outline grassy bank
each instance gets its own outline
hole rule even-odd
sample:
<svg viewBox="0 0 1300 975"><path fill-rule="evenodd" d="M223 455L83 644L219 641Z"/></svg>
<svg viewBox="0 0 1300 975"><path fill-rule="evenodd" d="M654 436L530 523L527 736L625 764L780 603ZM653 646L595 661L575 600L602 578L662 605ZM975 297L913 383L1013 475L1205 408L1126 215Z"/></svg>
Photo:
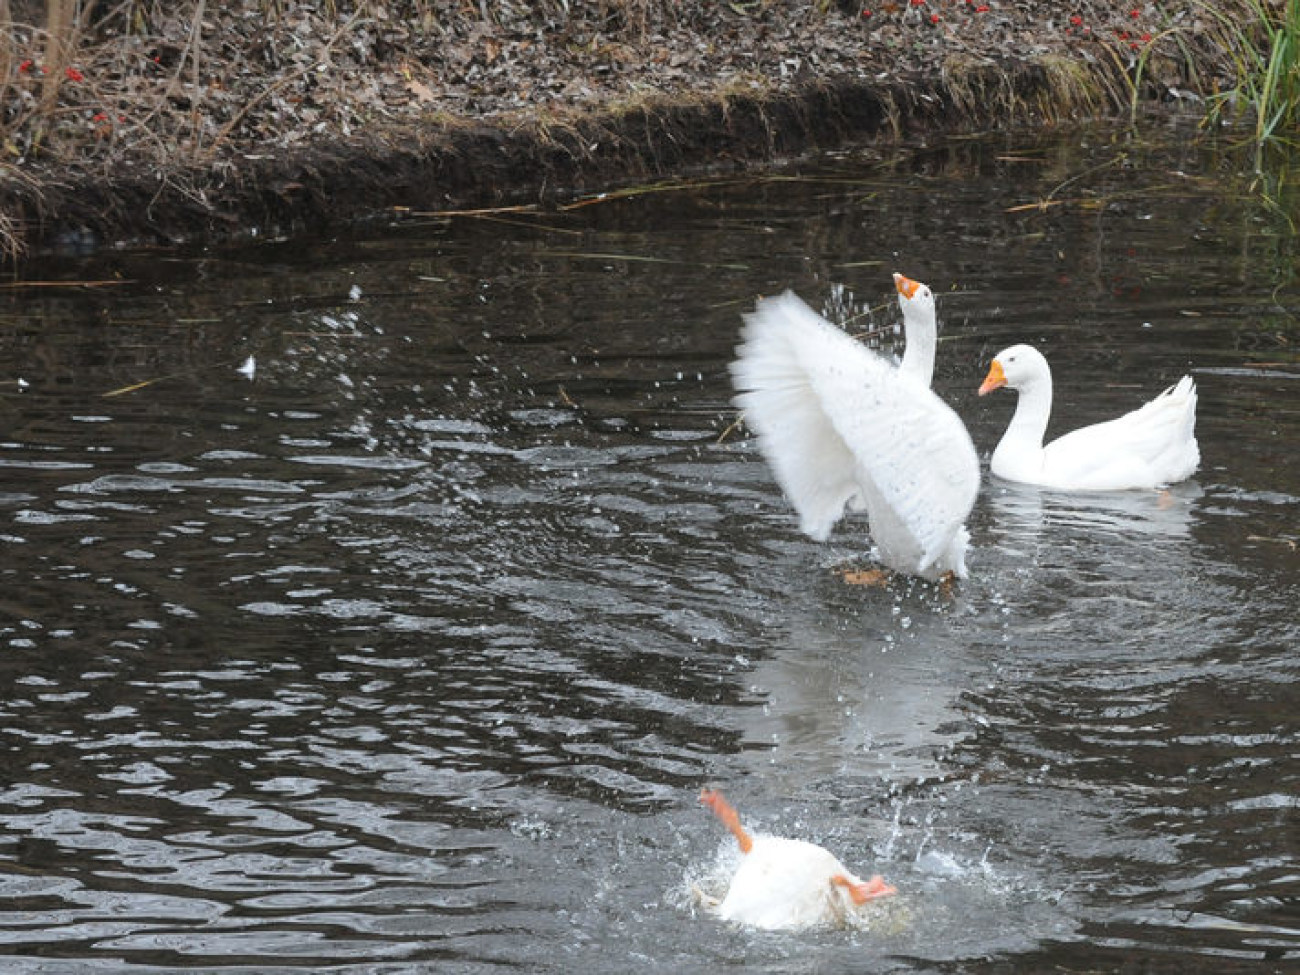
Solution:
<svg viewBox="0 0 1300 975"><path fill-rule="evenodd" d="M250 228L318 227L397 205L426 210L558 194L617 180L734 167L869 137L898 138L911 130L1132 113L1154 103L1250 124L1260 142L1292 136L1300 92L1300 0L1185 0L1136 4L909 0L876 4L812 0L754 0L725 4L663 0L333 0L308 5L281 0L50 0L40 3L0 0L0 247L9 259L60 238L175 240L229 235Z"/></svg>

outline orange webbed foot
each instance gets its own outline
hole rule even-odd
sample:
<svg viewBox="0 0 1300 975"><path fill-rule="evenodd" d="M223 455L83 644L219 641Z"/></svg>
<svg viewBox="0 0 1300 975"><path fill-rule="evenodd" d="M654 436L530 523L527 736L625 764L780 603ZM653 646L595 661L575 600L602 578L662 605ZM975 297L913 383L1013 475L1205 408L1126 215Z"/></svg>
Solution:
<svg viewBox="0 0 1300 975"><path fill-rule="evenodd" d="M865 882L853 880L843 874L836 874L831 877L832 882L846 889L854 903L859 906L871 900L898 893L896 888L884 881L883 876L875 875Z"/></svg>
<svg viewBox="0 0 1300 975"><path fill-rule="evenodd" d="M743 854L752 850L753 840L740 823L739 814L725 799L718 791L705 788L701 790L699 798L700 802L708 806L735 837Z"/></svg>
<svg viewBox="0 0 1300 975"><path fill-rule="evenodd" d="M885 587L889 582L892 575L889 571L880 569L859 570L855 569L842 569L840 573L842 580L847 584L851 585L875 587Z"/></svg>

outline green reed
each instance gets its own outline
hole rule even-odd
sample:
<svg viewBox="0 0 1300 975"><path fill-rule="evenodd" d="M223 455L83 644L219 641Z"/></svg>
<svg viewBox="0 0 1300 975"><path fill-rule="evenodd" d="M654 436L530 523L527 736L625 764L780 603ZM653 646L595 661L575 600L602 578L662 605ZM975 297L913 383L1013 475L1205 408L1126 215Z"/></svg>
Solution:
<svg viewBox="0 0 1300 975"><path fill-rule="evenodd" d="M1254 141L1259 153L1270 142L1295 143L1297 124L1300 120L1300 0L1284 0L1283 4L1264 0L1242 0L1237 4L1227 5L1204 3L1199 8L1219 24L1223 49L1230 56L1235 86L1210 96L1208 103L1207 122L1213 124L1247 111L1254 117Z"/></svg>

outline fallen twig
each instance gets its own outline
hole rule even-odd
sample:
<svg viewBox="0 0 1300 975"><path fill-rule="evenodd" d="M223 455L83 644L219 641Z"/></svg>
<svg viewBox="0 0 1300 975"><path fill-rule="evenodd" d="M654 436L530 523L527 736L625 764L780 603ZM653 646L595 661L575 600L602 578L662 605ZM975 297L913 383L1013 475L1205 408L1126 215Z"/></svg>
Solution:
<svg viewBox="0 0 1300 975"><path fill-rule="evenodd" d="M742 412L737 414L736 418L724 429L718 437L715 443L720 444L724 443L734 431L738 430L743 425L744 419L744 413Z"/></svg>
<svg viewBox="0 0 1300 975"><path fill-rule="evenodd" d="M106 280L72 280L66 281L50 280L21 281L0 283L0 289L9 290L28 288L57 288L61 287L90 288L115 286L134 283L133 279L108 279Z"/></svg>
<svg viewBox="0 0 1300 975"><path fill-rule="evenodd" d="M1256 542L1263 542L1284 545L1293 551L1297 551L1297 540L1278 537L1272 537L1256 535L1248 535L1246 540Z"/></svg>
<svg viewBox="0 0 1300 975"><path fill-rule="evenodd" d="M675 265L686 265L694 267L713 268L742 271L749 270L749 266L742 264L713 264L640 255L600 252L575 252L551 251L541 256L597 260L608 260Z"/></svg>
<svg viewBox="0 0 1300 975"><path fill-rule="evenodd" d="M106 398L116 397L143 388L168 377L156 377L158 378L143 381L103 393L101 397Z"/></svg>
<svg viewBox="0 0 1300 975"><path fill-rule="evenodd" d="M475 217L511 213L537 212L540 208L535 204L520 204L507 206L470 209L458 209L431 211L415 210L405 206L395 206L391 209L406 216L428 218L444 218L468 216Z"/></svg>

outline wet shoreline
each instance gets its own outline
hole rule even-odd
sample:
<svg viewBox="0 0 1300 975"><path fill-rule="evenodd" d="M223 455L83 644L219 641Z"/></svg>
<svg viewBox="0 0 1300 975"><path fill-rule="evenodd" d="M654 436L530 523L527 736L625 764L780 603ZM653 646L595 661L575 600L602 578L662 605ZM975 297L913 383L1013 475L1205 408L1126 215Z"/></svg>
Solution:
<svg viewBox="0 0 1300 975"><path fill-rule="evenodd" d="M277 73L251 59L254 29L233 18L244 4L230 5L207 41L207 89L184 85L192 53L166 38L131 39L158 64L156 80L117 93L121 124L101 109L120 67L69 66L58 95L92 132L50 130L51 149L35 151L15 135L11 152L20 154L0 184L0 209L11 248L29 256L118 245L161 246L339 230L356 221L465 208L549 204L638 182L734 173L831 149L1007 126L1036 126L1117 116L1134 108L1200 111L1186 77L1217 85L1224 72L1209 46L1166 43L1159 26L1179 15L1151 8L1082 3L1070 15L1046 4L999 6L931 2L875 11L851 3L830 7L784 0L750 13L702 20L699 13L656 14L663 22L601 29L576 12L562 25L522 19L472 23L464 11L448 16L435 45L426 34L388 35L344 66L337 44L343 28ZM337 24L288 24L308 39ZM166 89L167 102L146 103L141 92ZM35 80L8 90L34 98ZM343 79L313 80L329 64ZM197 130L186 144L187 112ZM210 51L220 39L224 61Z"/></svg>

